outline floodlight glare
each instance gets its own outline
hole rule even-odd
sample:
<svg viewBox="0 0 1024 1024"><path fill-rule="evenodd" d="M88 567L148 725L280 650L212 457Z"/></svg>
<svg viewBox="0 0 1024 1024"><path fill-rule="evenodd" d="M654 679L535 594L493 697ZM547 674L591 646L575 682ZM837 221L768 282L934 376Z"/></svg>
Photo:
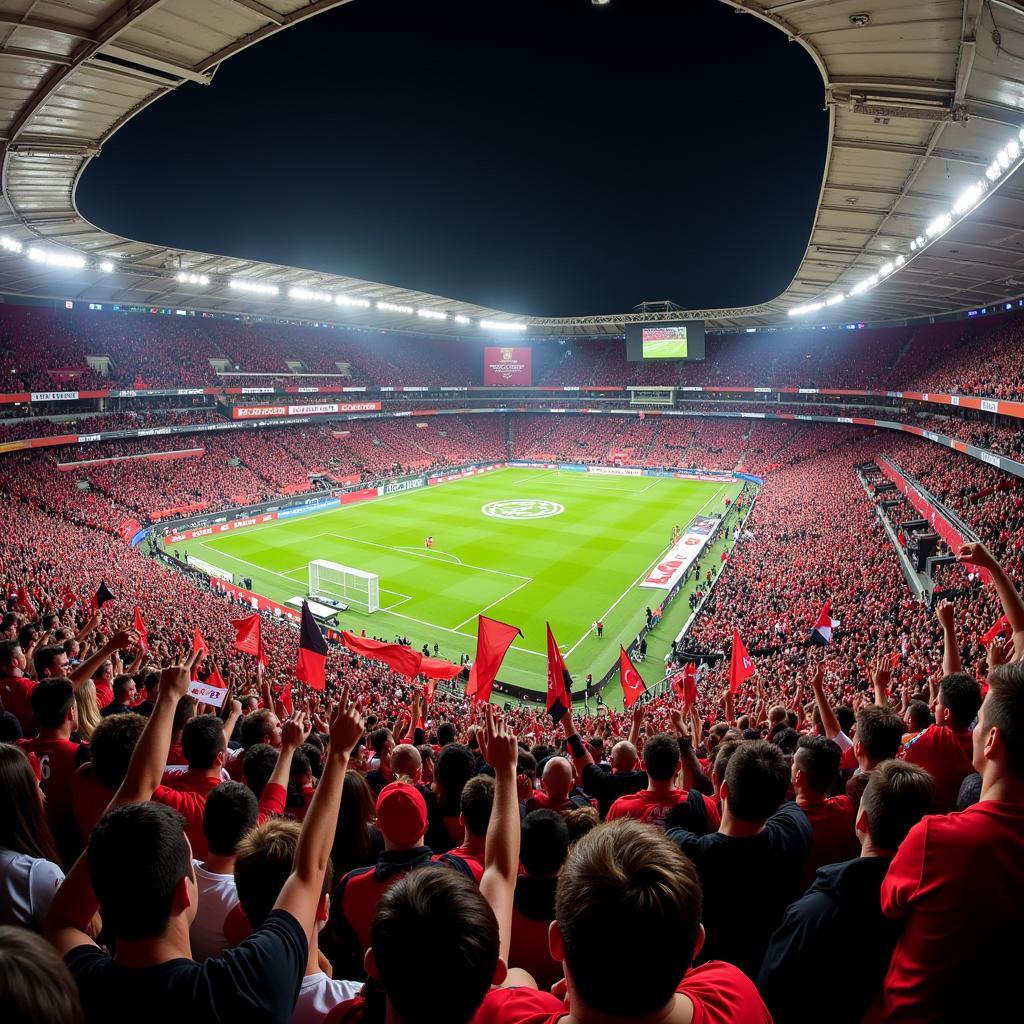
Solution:
<svg viewBox="0 0 1024 1024"><path fill-rule="evenodd" d="M37 247L33 247L28 250L29 259L50 266L71 269L81 269L85 267L86 261L82 255L45 250Z"/></svg>

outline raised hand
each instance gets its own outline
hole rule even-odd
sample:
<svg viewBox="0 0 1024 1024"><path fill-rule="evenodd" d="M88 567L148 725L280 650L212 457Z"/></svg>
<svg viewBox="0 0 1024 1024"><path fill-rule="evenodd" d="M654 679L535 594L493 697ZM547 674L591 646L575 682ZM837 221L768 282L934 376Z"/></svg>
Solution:
<svg viewBox="0 0 1024 1024"><path fill-rule="evenodd" d="M950 630L954 629L955 619L955 608L953 604L947 600L943 600L939 602L936 611L938 620L943 629Z"/></svg>
<svg viewBox="0 0 1024 1024"><path fill-rule="evenodd" d="M494 706L488 702L485 709L485 719L483 731L479 735L481 753L487 763L498 773L506 772L514 776L518 760L518 743L514 733L505 721L497 715Z"/></svg>
<svg viewBox="0 0 1024 1024"><path fill-rule="evenodd" d="M282 749L286 748L292 750L297 749L309 736L309 726L305 714L300 710L282 724Z"/></svg>
<svg viewBox="0 0 1024 1024"><path fill-rule="evenodd" d="M989 570L997 568L998 564L991 552L984 543L969 543L960 546L956 557L959 562L969 564Z"/></svg>
<svg viewBox="0 0 1024 1024"><path fill-rule="evenodd" d="M987 648L987 657L988 665L990 669L1009 662L1012 654L1012 647L1001 638L996 637Z"/></svg>
<svg viewBox="0 0 1024 1024"><path fill-rule="evenodd" d="M173 700L175 703L186 694L190 680L189 670L184 665L172 665L165 668L161 671L158 699Z"/></svg>
<svg viewBox="0 0 1024 1024"><path fill-rule="evenodd" d="M343 756L347 758L364 734L364 722L358 703L350 701L350 688L347 683L343 690L340 702L330 726L330 755L335 756Z"/></svg>

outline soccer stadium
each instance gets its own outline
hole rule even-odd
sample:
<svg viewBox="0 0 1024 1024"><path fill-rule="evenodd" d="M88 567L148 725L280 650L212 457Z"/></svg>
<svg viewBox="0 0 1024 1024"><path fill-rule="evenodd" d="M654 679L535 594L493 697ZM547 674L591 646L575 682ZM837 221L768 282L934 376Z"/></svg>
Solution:
<svg viewBox="0 0 1024 1024"><path fill-rule="evenodd" d="M251 1020L304 1024L802 1024L913 1024L984 1019L1009 1004L1024 911L1024 3L1013 0L524 0L516 5L390 0L0 0L0 579L0 1017L15 1024Z"/></svg>

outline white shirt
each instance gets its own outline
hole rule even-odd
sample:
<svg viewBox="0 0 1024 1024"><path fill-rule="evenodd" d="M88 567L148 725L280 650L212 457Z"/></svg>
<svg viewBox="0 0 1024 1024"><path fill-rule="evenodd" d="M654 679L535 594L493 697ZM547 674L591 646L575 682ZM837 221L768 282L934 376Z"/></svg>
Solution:
<svg viewBox="0 0 1024 1024"><path fill-rule="evenodd" d="M42 858L38 858L0 848L0 925L13 925L27 927L41 933L43 922L57 889L64 879L64 874L57 865Z"/></svg>
<svg viewBox="0 0 1024 1024"><path fill-rule="evenodd" d="M227 947L227 940L224 931L224 924L228 915L239 902L233 875L218 874L205 870L198 860L193 862L198 892L198 906L197 913L190 927L190 940L193 959L198 962L213 957L219 957Z"/></svg>
<svg viewBox="0 0 1024 1024"><path fill-rule="evenodd" d="M293 1013L292 1024L322 1024L325 1017L335 1006L358 996L362 988L362 983L330 979L323 971L303 978Z"/></svg>

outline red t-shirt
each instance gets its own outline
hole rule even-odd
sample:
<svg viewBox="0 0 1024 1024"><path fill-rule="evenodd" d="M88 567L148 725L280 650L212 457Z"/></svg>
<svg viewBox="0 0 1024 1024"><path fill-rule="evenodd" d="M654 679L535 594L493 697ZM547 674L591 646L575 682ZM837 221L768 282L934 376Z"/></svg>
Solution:
<svg viewBox="0 0 1024 1024"><path fill-rule="evenodd" d="M720 961L711 961L689 971L678 985L677 992L689 998L693 1005L692 1024L771 1024L772 1020L752 981L733 965ZM567 1012L563 1002L550 994L524 988L491 989L474 1017L472 1024L556 1024Z"/></svg>
<svg viewBox="0 0 1024 1024"><path fill-rule="evenodd" d="M191 845L194 859L205 860L208 855L208 845L203 829L203 817L207 794L220 783L222 779L189 772L175 777L166 777L174 779L173 785L161 785L156 788L152 799L171 807L180 813L185 819L185 832Z"/></svg>
<svg viewBox="0 0 1024 1024"><path fill-rule="evenodd" d="M536 790L526 804L527 811L531 812L535 810L542 809L552 810L557 812L570 811L575 808L571 801L567 799L558 803L553 802L547 793L542 790Z"/></svg>
<svg viewBox="0 0 1024 1024"><path fill-rule="evenodd" d="M850 860L859 855L859 846L854 828L855 812L852 802L848 796L838 796L804 803L798 800L798 805L804 812L812 826L813 840L798 886L798 895L802 895L813 881L818 867Z"/></svg>
<svg viewBox="0 0 1024 1024"><path fill-rule="evenodd" d="M0 680L0 701L5 709L14 715L18 719L24 735L29 735L35 732L35 720L31 705L31 695L36 683L27 677L5 677Z"/></svg>
<svg viewBox="0 0 1024 1024"><path fill-rule="evenodd" d="M882 1019L888 1024L957 1019L983 1019L1012 975L1009 970L1019 970L1020 923L1024 918L1024 804L984 801L955 814L928 816L913 827L894 857L881 888L881 909L887 917L905 922L884 983Z"/></svg>
<svg viewBox="0 0 1024 1024"><path fill-rule="evenodd" d="M41 771L40 786L46 797L46 812L55 836L62 847L77 830L72 810L71 781L75 772L80 744L66 739L43 740L37 738L17 741L17 746L27 753L34 753L39 762Z"/></svg>
<svg viewBox="0 0 1024 1024"><path fill-rule="evenodd" d="M933 810L938 813L944 813L955 809L960 787L965 777L973 772L972 736L969 730L955 731L947 726L932 725L910 739L902 748L899 754L900 758L923 768L932 776L934 783Z"/></svg>
<svg viewBox="0 0 1024 1024"><path fill-rule="evenodd" d="M656 794L649 790L643 790L617 798L610 806L606 819L610 821L628 817L664 829L666 818L671 810L689 797L686 792L675 789L666 794Z"/></svg>
<svg viewBox="0 0 1024 1024"><path fill-rule="evenodd" d="M113 694L112 687L108 683L94 680L94 684L96 693L97 704L100 710L113 702Z"/></svg>
<svg viewBox="0 0 1024 1024"><path fill-rule="evenodd" d="M96 777L92 762L87 762L78 768L71 780L71 793L74 816L82 839L86 841L115 794L115 791L102 784Z"/></svg>

